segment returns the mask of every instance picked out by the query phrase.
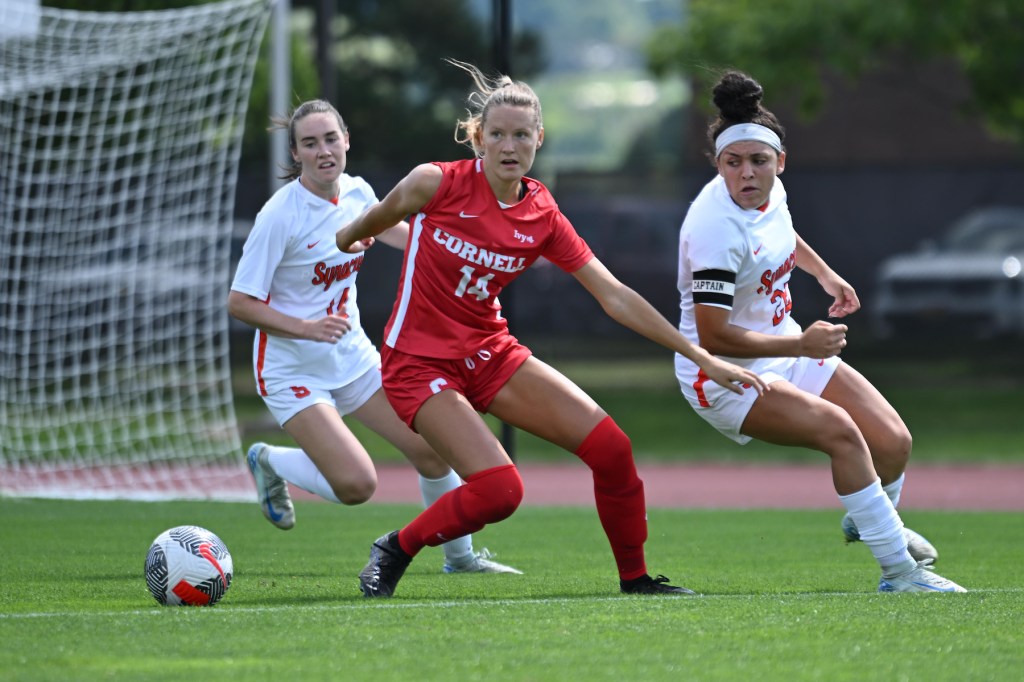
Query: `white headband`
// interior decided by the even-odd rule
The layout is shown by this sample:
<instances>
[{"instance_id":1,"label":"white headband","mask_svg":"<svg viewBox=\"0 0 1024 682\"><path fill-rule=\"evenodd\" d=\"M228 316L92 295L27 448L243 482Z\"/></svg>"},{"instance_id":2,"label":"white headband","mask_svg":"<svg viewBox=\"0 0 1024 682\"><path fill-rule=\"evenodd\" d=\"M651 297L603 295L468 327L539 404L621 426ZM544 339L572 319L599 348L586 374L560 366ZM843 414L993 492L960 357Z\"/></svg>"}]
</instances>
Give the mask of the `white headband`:
<instances>
[{"instance_id":1,"label":"white headband","mask_svg":"<svg viewBox=\"0 0 1024 682\"><path fill-rule=\"evenodd\" d=\"M721 133L716 140L716 160L726 147L736 142L743 141L758 141L767 144L778 152L782 153L782 144L778 135L770 129L762 125L751 123L732 125Z\"/></svg>"}]
</instances>

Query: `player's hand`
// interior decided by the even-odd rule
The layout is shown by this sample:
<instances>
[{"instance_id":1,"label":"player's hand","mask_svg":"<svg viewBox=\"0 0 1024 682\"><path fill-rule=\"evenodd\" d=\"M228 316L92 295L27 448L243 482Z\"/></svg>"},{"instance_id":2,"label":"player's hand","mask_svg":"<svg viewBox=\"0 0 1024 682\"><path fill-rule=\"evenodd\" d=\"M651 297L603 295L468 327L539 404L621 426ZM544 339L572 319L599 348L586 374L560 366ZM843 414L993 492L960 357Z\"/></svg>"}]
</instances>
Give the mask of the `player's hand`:
<instances>
[{"instance_id":1,"label":"player's hand","mask_svg":"<svg viewBox=\"0 0 1024 682\"><path fill-rule=\"evenodd\" d=\"M342 315L329 315L314 321L311 321L308 338L315 341L335 344L347 333L351 330L351 323L348 318Z\"/></svg>"},{"instance_id":2,"label":"player's hand","mask_svg":"<svg viewBox=\"0 0 1024 682\"><path fill-rule=\"evenodd\" d=\"M348 247L346 252L352 254L363 252L369 249L376 241L374 237L370 237L365 239L354 242Z\"/></svg>"},{"instance_id":3,"label":"player's hand","mask_svg":"<svg viewBox=\"0 0 1024 682\"><path fill-rule=\"evenodd\" d=\"M828 311L828 316L834 318L842 318L859 310L861 306L859 299L853 287L841 277L830 271L827 275L822 277L819 282L825 291L835 299Z\"/></svg>"},{"instance_id":4,"label":"player's hand","mask_svg":"<svg viewBox=\"0 0 1024 682\"><path fill-rule=\"evenodd\" d=\"M373 238L369 237L370 244L363 244L368 240L357 240L353 241L350 235L352 223L349 223L336 232L336 245L339 250L345 253L358 253L366 250L372 242Z\"/></svg>"},{"instance_id":5,"label":"player's hand","mask_svg":"<svg viewBox=\"0 0 1024 682\"><path fill-rule=\"evenodd\" d=\"M768 384L755 372L724 361L714 356L710 356L710 360L701 368L711 380L737 394L742 394L745 387L754 388L760 396L766 391L770 390Z\"/></svg>"},{"instance_id":6,"label":"player's hand","mask_svg":"<svg viewBox=\"0 0 1024 682\"><path fill-rule=\"evenodd\" d=\"M817 359L824 359L839 355L847 345L846 334L848 327L842 324L833 324L826 321L819 320L810 325L801 335L801 356Z\"/></svg>"}]
</instances>

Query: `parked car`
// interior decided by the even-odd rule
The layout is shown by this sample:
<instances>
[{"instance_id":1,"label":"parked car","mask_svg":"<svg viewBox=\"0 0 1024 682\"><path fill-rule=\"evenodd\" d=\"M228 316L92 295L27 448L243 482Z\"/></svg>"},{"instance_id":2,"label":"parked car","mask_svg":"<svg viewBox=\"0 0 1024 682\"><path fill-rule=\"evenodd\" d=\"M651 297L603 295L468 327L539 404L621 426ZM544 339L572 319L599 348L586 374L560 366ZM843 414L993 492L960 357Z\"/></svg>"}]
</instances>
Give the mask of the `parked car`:
<instances>
[{"instance_id":1,"label":"parked car","mask_svg":"<svg viewBox=\"0 0 1024 682\"><path fill-rule=\"evenodd\" d=\"M896 335L937 334L987 338L1003 336L1024 336L1024 276L1021 271L1024 260L1024 207L984 207L969 213L953 223L937 241L923 243L915 253L894 256L884 261L878 270L877 297L870 311L876 331L883 338Z\"/></svg>"}]
</instances>

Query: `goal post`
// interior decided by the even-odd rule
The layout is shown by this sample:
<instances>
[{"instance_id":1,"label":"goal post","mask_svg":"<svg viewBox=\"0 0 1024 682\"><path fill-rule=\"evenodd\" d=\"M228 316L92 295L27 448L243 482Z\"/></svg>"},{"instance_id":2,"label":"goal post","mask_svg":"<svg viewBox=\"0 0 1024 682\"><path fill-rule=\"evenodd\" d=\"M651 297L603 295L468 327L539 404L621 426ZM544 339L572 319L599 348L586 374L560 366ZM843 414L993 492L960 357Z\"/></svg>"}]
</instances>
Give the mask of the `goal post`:
<instances>
[{"instance_id":1,"label":"goal post","mask_svg":"<svg viewBox=\"0 0 1024 682\"><path fill-rule=\"evenodd\" d=\"M34 0L4 2L4 24L17 28L0 32L0 495L153 499L168 498L230 498L242 495L236 479L246 476L233 405L225 303L230 280L230 237L242 133L255 64L272 0L228 0L174 10L119 13L80 12L42 7Z\"/></svg>"}]
</instances>

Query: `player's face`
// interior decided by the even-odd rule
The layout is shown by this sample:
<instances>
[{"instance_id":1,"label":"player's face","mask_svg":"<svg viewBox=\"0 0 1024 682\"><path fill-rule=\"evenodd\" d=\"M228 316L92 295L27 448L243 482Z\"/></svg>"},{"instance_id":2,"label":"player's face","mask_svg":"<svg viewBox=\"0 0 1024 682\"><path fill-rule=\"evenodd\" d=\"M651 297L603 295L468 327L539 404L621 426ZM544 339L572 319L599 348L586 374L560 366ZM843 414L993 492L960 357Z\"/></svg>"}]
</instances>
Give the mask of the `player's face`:
<instances>
[{"instance_id":1,"label":"player's face","mask_svg":"<svg viewBox=\"0 0 1024 682\"><path fill-rule=\"evenodd\" d=\"M533 110L527 107L507 105L500 105L490 110L480 133L479 145L483 150L483 161L486 174L491 181L502 184L515 185L531 169L537 151L543 142L543 129L539 127Z\"/></svg>"},{"instance_id":2,"label":"player's face","mask_svg":"<svg viewBox=\"0 0 1024 682\"><path fill-rule=\"evenodd\" d=\"M343 132L336 116L329 112L310 114L295 123L296 148L292 152L294 159L302 165L302 180L308 189L327 198L332 198L337 195L337 181L345 169L347 160L346 153L349 148L349 137L347 132Z\"/></svg>"},{"instance_id":3,"label":"player's face","mask_svg":"<svg viewBox=\"0 0 1024 682\"><path fill-rule=\"evenodd\" d=\"M736 142L726 147L721 153L717 161L718 172L724 179L730 196L736 204L745 209L756 209L767 202L776 176L783 172L785 164L785 152L778 153L768 145L759 141L748 140Z\"/></svg>"}]
</instances>

